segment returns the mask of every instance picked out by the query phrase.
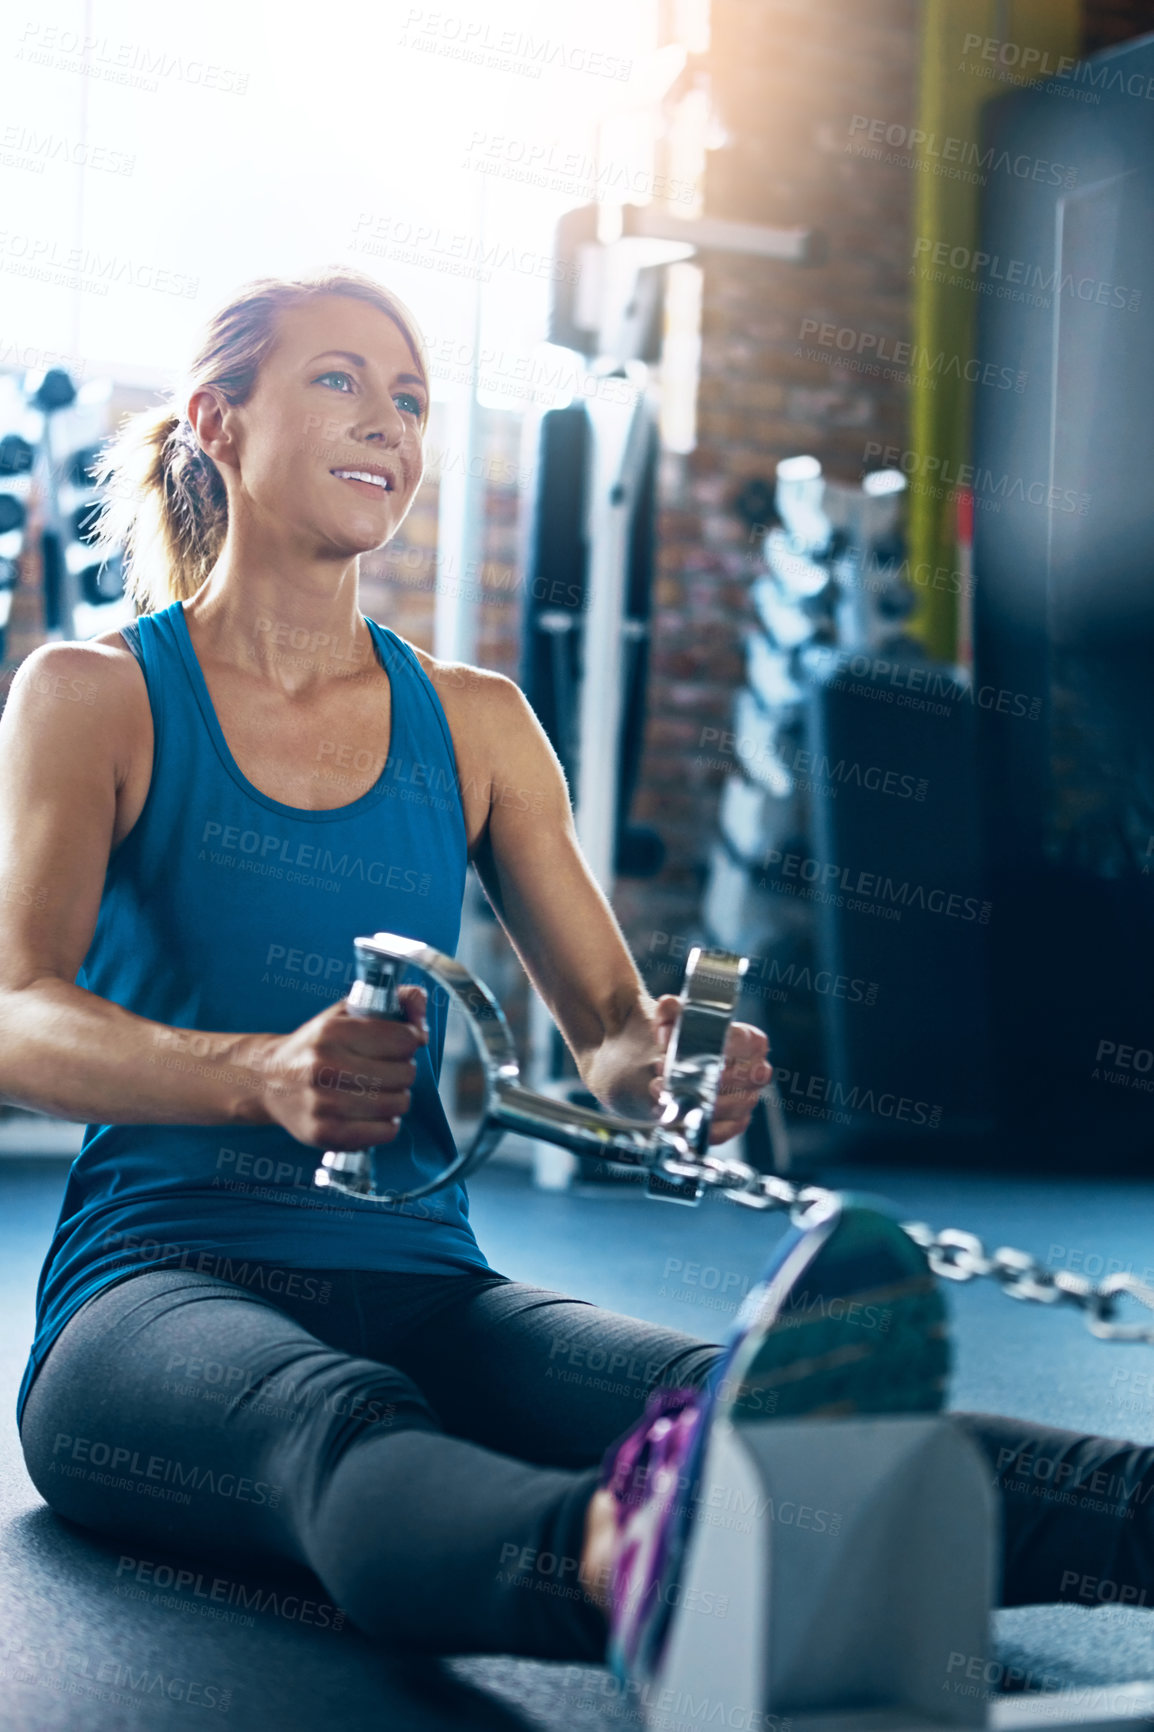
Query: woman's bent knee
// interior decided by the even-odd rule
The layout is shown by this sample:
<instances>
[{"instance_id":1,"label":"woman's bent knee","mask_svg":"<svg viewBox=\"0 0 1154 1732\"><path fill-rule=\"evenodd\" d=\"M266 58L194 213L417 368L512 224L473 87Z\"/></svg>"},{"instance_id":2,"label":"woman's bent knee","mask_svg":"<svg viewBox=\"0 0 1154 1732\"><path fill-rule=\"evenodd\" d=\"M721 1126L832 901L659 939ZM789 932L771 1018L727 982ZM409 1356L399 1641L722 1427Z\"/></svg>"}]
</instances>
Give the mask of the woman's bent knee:
<instances>
[{"instance_id":1,"label":"woman's bent knee","mask_svg":"<svg viewBox=\"0 0 1154 1732\"><path fill-rule=\"evenodd\" d=\"M193 1277L166 1291L163 1277L140 1276L94 1301L71 1321L49 1353L27 1399L21 1437L29 1473L40 1494L59 1515L106 1534L212 1552L260 1549L300 1559L300 1532L337 1463L358 1439L412 1426L434 1430L438 1423L417 1387L398 1370L328 1347L274 1307ZM208 1374L219 1360L241 1373L231 1380ZM229 1304L204 1305L193 1301L225 1297Z\"/></svg>"}]
</instances>

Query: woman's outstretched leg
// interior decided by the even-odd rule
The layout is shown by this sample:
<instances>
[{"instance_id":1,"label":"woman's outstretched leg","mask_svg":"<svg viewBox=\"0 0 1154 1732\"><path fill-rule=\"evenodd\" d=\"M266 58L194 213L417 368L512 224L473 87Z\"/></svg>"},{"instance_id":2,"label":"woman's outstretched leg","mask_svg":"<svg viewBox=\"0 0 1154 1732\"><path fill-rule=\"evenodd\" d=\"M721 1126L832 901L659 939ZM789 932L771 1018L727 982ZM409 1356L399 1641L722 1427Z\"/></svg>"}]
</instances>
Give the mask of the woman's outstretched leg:
<instances>
[{"instance_id":1,"label":"woman's outstretched leg","mask_svg":"<svg viewBox=\"0 0 1154 1732\"><path fill-rule=\"evenodd\" d=\"M952 1416L986 1456L1000 1501L1003 1534L1001 1604L1008 1606L1062 1601L1089 1607L1109 1603L1154 1607L1154 1448L993 1415L959 1413Z\"/></svg>"},{"instance_id":2,"label":"woman's outstretched leg","mask_svg":"<svg viewBox=\"0 0 1154 1732\"><path fill-rule=\"evenodd\" d=\"M105 1290L75 1315L51 1350L28 1399L21 1434L29 1473L56 1512L133 1548L160 1547L192 1557L289 1559L312 1568L335 1603L367 1634L387 1644L430 1653L501 1652L544 1658L601 1659L606 1623L586 1594L525 1593L523 1573L507 1567L530 1556L579 1560L596 1473L537 1468L444 1433L437 1414L413 1381L394 1367L334 1350L267 1301L208 1275L162 1271L142 1274Z\"/></svg>"}]
</instances>

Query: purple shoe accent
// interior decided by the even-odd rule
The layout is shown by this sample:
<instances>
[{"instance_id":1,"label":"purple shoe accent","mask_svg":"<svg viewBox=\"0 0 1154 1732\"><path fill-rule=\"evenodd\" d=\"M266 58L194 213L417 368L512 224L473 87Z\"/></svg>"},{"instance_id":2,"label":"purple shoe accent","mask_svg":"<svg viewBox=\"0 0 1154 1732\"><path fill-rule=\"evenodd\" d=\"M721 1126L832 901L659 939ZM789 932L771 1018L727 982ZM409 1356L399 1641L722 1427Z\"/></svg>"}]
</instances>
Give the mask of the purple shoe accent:
<instances>
[{"instance_id":1,"label":"purple shoe accent","mask_svg":"<svg viewBox=\"0 0 1154 1732\"><path fill-rule=\"evenodd\" d=\"M705 1420L704 1392L693 1387L652 1391L641 1419L603 1458L601 1488L610 1491L616 1502L617 1544L611 1582L610 1663L623 1678L634 1670L646 1632L653 1627L652 1599L664 1591L668 1563L675 1541L688 1522L689 1504L676 1508L678 1493L691 1494L691 1479L686 1470Z\"/></svg>"},{"instance_id":2,"label":"purple shoe accent","mask_svg":"<svg viewBox=\"0 0 1154 1732\"><path fill-rule=\"evenodd\" d=\"M942 1404L949 1357L944 1303L921 1252L893 1218L874 1209L868 1200L845 1195L797 1223L774 1248L763 1276L738 1313L705 1388L655 1390L640 1421L605 1455L601 1484L615 1499L617 1552L611 1578L608 1663L623 1682L654 1678L676 1614L710 1433L719 1416L736 1425L777 1417L937 1411ZM880 1294L885 1295L887 1327L869 1332L855 1317Z\"/></svg>"}]
</instances>

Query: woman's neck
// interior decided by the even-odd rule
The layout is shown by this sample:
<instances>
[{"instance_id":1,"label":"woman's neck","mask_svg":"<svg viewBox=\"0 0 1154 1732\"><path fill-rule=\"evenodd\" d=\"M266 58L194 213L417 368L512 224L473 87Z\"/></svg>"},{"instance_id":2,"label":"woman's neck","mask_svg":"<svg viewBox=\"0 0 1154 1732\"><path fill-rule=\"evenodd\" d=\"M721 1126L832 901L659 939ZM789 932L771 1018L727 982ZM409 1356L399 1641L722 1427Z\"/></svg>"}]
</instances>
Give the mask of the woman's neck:
<instances>
[{"instance_id":1,"label":"woman's neck","mask_svg":"<svg viewBox=\"0 0 1154 1732\"><path fill-rule=\"evenodd\" d=\"M357 561L306 566L290 561L276 571L248 560L242 575L227 546L204 585L183 609L199 658L242 667L296 694L335 677L345 679L374 665L377 657L360 608Z\"/></svg>"}]
</instances>

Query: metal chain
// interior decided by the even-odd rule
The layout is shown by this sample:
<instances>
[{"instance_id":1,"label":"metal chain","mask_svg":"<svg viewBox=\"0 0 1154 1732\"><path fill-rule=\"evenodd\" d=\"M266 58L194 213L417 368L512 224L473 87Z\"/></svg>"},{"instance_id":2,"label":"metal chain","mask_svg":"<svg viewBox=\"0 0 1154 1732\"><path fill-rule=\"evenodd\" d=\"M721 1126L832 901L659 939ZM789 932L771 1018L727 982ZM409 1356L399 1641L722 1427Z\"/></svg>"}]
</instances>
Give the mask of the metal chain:
<instances>
[{"instance_id":1,"label":"metal chain","mask_svg":"<svg viewBox=\"0 0 1154 1732\"><path fill-rule=\"evenodd\" d=\"M902 1229L926 1254L931 1271L938 1277L962 1283L978 1278L993 1278L1012 1299L1046 1305L1068 1304L1079 1308L1091 1333L1102 1340L1154 1343L1154 1323L1125 1324L1114 1321L1120 1301L1129 1296L1154 1314L1154 1289L1128 1273L1114 1273L1098 1283L1065 1271L1051 1271L1024 1251L1002 1246L988 1253L979 1237L956 1228L936 1232L924 1222L903 1222ZM733 1201L758 1210L788 1210L795 1224L804 1224L806 1212L816 1204L838 1197L839 1193L816 1185L799 1186L784 1177L763 1173L744 1163L710 1154L697 1158L680 1155L659 1157L657 1166L672 1177L695 1179L707 1187L720 1189Z\"/></svg>"}]
</instances>

